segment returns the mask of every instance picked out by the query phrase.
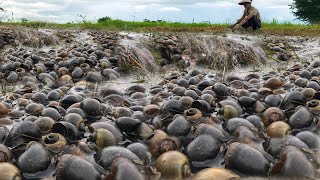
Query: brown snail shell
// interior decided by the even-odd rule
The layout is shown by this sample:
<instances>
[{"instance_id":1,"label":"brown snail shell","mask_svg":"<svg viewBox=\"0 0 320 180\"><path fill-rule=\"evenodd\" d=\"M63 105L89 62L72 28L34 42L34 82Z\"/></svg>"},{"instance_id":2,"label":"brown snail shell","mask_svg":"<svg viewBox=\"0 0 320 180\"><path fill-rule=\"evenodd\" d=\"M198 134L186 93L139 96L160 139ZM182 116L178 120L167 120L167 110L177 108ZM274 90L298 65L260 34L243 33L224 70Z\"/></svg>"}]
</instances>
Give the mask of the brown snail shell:
<instances>
[{"instance_id":1,"label":"brown snail shell","mask_svg":"<svg viewBox=\"0 0 320 180\"><path fill-rule=\"evenodd\" d=\"M277 121L272 123L268 126L268 127L266 131L267 135L271 138L278 138L285 137L288 133L289 135L290 130L291 130L290 126L286 123L282 121Z\"/></svg>"},{"instance_id":2,"label":"brown snail shell","mask_svg":"<svg viewBox=\"0 0 320 180\"><path fill-rule=\"evenodd\" d=\"M158 156L163 153L171 150L175 150L179 148L180 148L181 144L179 140L179 139L172 137L168 136L164 131L160 130L155 130L154 132L154 136L148 140L149 148L150 148L150 152L152 155L157 157Z\"/></svg>"},{"instance_id":3,"label":"brown snail shell","mask_svg":"<svg viewBox=\"0 0 320 180\"><path fill-rule=\"evenodd\" d=\"M185 111L185 116L188 121L192 123L195 123L201 120L202 120L203 114L199 109L195 108L191 108Z\"/></svg>"},{"instance_id":4,"label":"brown snail shell","mask_svg":"<svg viewBox=\"0 0 320 180\"><path fill-rule=\"evenodd\" d=\"M113 134L109 131L105 129L97 129L89 138L91 142L94 142L98 147L102 149L106 147L111 146L117 145L116 139L115 138Z\"/></svg>"},{"instance_id":5,"label":"brown snail shell","mask_svg":"<svg viewBox=\"0 0 320 180\"><path fill-rule=\"evenodd\" d=\"M198 172L190 178L192 179L190 180L213 180L211 179L218 180L240 180L240 176L229 170L220 168L208 168L203 170L202 170Z\"/></svg>"},{"instance_id":6,"label":"brown snail shell","mask_svg":"<svg viewBox=\"0 0 320 180\"><path fill-rule=\"evenodd\" d=\"M264 87L272 89L272 90L277 89L283 86L284 82L283 82L278 78L276 78L274 77L269 79L265 82Z\"/></svg>"},{"instance_id":7,"label":"brown snail shell","mask_svg":"<svg viewBox=\"0 0 320 180\"><path fill-rule=\"evenodd\" d=\"M12 158L12 154L9 148L6 146L2 144L0 144L0 163L5 162L9 162L11 161L13 157Z\"/></svg>"},{"instance_id":8,"label":"brown snail shell","mask_svg":"<svg viewBox=\"0 0 320 180\"><path fill-rule=\"evenodd\" d=\"M279 160L274 166L272 169L272 174L279 174L288 177L306 177L310 178L314 177L315 173L314 167L313 166L308 160L306 156L301 150L296 147L292 146L287 146L282 150L280 155Z\"/></svg>"},{"instance_id":9,"label":"brown snail shell","mask_svg":"<svg viewBox=\"0 0 320 180\"><path fill-rule=\"evenodd\" d=\"M249 175L267 175L269 168L269 163L268 161L263 154L258 150L246 144L242 144L237 142L231 144L227 151L225 155L225 158L226 168L233 170Z\"/></svg>"},{"instance_id":10,"label":"brown snail shell","mask_svg":"<svg viewBox=\"0 0 320 180\"><path fill-rule=\"evenodd\" d=\"M183 96L179 101L182 103L183 107L185 110L191 108L192 104L194 101L194 99L188 96Z\"/></svg>"},{"instance_id":11,"label":"brown snail shell","mask_svg":"<svg viewBox=\"0 0 320 180\"><path fill-rule=\"evenodd\" d=\"M50 133L42 138L42 142L45 147L48 151L54 153L52 154L56 154L60 152L65 149L68 143L67 142L65 138L61 134L55 133Z\"/></svg>"},{"instance_id":12,"label":"brown snail shell","mask_svg":"<svg viewBox=\"0 0 320 180\"><path fill-rule=\"evenodd\" d=\"M0 117L4 117L8 115L9 114L9 110L8 109L4 104L0 103Z\"/></svg>"},{"instance_id":13,"label":"brown snail shell","mask_svg":"<svg viewBox=\"0 0 320 180\"><path fill-rule=\"evenodd\" d=\"M272 123L276 121L283 121L285 117L284 112L280 109L276 107L272 107L268 108L265 112L264 110L262 120L265 126L269 126Z\"/></svg>"},{"instance_id":14,"label":"brown snail shell","mask_svg":"<svg viewBox=\"0 0 320 180\"><path fill-rule=\"evenodd\" d=\"M166 179L170 179L175 180L188 178L191 174L190 166L189 165L188 158L183 154L177 151L170 151L163 154L159 157L158 158L155 163L156 170L161 173L161 178Z\"/></svg>"},{"instance_id":15,"label":"brown snail shell","mask_svg":"<svg viewBox=\"0 0 320 180\"><path fill-rule=\"evenodd\" d=\"M306 88L302 90L302 92L305 96L307 99L307 101L311 101L313 98L316 92L314 89L310 88Z\"/></svg>"},{"instance_id":16,"label":"brown snail shell","mask_svg":"<svg viewBox=\"0 0 320 180\"><path fill-rule=\"evenodd\" d=\"M42 133L43 135L49 133L55 122L52 118L48 117L40 117L42 118L38 118L35 122L39 127L41 131L41 135Z\"/></svg>"},{"instance_id":17,"label":"brown snail shell","mask_svg":"<svg viewBox=\"0 0 320 180\"><path fill-rule=\"evenodd\" d=\"M2 180L20 180L22 179L20 173L19 169L17 167L10 163L5 162L1 162L0 165L0 176Z\"/></svg>"},{"instance_id":18,"label":"brown snail shell","mask_svg":"<svg viewBox=\"0 0 320 180\"><path fill-rule=\"evenodd\" d=\"M144 107L144 112L143 110L144 114L145 114L151 117L153 117L159 113L160 111L160 107L156 105L152 104L148 105Z\"/></svg>"},{"instance_id":19,"label":"brown snail shell","mask_svg":"<svg viewBox=\"0 0 320 180\"><path fill-rule=\"evenodd\" d=\"M59 161L59 162L56 167L57 180L77 179L78 180L86 180L90 179L95 180L99 180L101 179L100 174L96 168L91 163L84 159L80 157L68 154L64 155L63 155Z\"/></svg>"}]
</instances>

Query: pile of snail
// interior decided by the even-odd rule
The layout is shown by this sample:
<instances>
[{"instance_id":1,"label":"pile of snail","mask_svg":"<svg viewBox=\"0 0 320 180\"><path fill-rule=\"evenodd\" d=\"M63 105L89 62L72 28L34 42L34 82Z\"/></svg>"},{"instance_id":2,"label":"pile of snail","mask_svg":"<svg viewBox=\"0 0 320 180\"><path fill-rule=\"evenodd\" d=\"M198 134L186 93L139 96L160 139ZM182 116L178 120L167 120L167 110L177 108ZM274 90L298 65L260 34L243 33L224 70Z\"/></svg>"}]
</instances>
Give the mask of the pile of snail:
<instances>
[{"instance_id":1,"label":"pile of snail","mask_svg":"<svg viewBox=\"0 0 320 180\"><path fill-rule=\"evenodd\" d=\"M114 48L115 38L97 35L97 40L103 41L99 47L91 47L88 43L73 47L70 51L51 50L47 53L42 52L32 53L23 48L9 51L5 63L1 65L1 86L15 86L14 91L0 94L0 179L58 179L62 180L77 179L89 180L94 179L112 180L129 179L133 180L156 179L226 180L255 177L270 178L305 178L315 179L319 178L320 128L319 124L320 104L320 61L316 61L311 64L296 64L282 72L250 73L244 77L229 74L225 79L213 74L205 74L196 70L185 72L173 72L167 75L159 83L147 88L140 84L131 85L125 91L108 84L108 80L113 80L119 77L117 66L118 57ZM94 89L89 85L101 83L107 84Z\"/></svg>"}]
</instances>

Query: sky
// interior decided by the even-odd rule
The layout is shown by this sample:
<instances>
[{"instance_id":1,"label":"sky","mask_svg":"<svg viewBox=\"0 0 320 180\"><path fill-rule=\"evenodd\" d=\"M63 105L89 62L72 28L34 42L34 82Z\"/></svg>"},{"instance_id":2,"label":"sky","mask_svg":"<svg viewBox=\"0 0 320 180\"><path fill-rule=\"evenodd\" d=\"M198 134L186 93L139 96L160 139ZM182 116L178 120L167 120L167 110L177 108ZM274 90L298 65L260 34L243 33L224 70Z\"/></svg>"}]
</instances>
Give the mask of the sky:
<instances>
[{"instance_id":1,"label":"sky","mask_svg":"<svg viewBox=\"0 0 320 180\"><path fill-rule=\"evenodd\" d=\"M237 20L243 14L243 6L236 4L241 0L0 0L0 7L4 8L7 12L0 12L0 18L19 20L22 18L36 20L58 22L64 23L69 22L75 22L85 20L95 21L102 17L108 16L114 19L119 19L133 21L140 21L144 19L155 20L164 20L172 22L199 22L222 23L231 23ZM266 21L271 21L276 18L279 22L297 22L289 7L293 0L253 0L253 6L259 9L263 20Z\"/></svg>"}]
</instances>

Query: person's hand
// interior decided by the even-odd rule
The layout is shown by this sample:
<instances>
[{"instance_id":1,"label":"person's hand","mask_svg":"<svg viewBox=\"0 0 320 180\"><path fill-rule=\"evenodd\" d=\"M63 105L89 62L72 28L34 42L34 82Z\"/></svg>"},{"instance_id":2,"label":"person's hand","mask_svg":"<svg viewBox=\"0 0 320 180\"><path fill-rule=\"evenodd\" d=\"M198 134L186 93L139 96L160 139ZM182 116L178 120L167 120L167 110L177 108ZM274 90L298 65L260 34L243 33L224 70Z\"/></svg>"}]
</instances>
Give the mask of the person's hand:
<instances>
[{"instance_id":1,"label":"person's hand","mask_svg":"<svg viewBox=\"0 0 320 180\"><path fill-rule=\"evenodd\" d=\"M239 29L240 27L239 23L238 25L237 23L232 29L233 32Z\"/></svg>"}]
</instances>

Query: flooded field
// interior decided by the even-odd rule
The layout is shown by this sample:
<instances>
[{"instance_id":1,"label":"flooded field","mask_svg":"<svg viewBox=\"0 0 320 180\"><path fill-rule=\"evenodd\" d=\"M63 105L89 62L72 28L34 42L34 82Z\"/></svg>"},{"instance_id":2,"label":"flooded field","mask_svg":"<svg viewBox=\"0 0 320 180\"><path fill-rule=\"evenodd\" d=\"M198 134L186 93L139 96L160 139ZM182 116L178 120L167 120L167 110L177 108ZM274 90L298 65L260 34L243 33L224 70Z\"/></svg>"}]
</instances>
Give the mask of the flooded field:
<instances>
[{"instance_id":1,"label":"flooded field","mask_svg":"<svg viewBox=\"0 0 320 180\"><path fill-rule=\"evenodd\" d=\"M150 32L146 33L81 30L0 28L0 172L0 176L9 179L103 179L108 180L129 178L134 179L177 179L222 179L320 179L319 168L320 133L319 124L320 100L320 38L267 36L243 34L165 33Z\"/></svg>"}]
</instances>

